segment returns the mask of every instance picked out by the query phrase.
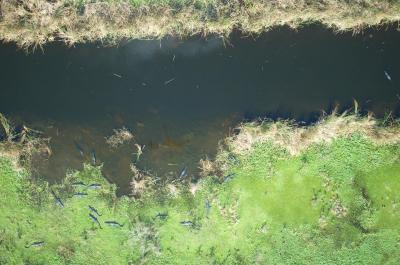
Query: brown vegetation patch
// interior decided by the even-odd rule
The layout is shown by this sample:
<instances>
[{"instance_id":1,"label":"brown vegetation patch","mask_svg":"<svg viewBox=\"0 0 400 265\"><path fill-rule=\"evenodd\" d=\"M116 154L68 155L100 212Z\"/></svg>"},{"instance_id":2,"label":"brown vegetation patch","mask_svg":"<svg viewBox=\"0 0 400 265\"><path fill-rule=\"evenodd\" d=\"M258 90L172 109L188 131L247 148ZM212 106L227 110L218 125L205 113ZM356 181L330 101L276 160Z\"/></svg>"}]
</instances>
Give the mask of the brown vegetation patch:
<instances>
[{"instance_id":1,"label":"brown vegetation patch","mask_svg":"<svg viewBox=\"0 0 400 265\"><path fill-rule=\"evenodd\" d=\"M319 143L329 143L336 138L349 136L355 133L360 133L377 144L392 144L400 142L400 126L396 125L388 126L380 126L378 121L371 116L366 117L362 117L355 115L339 115L334 114L324 117L314 125L305 127L301 127L292 121L287 120L283 121L271 122L267 121L242 124L239 128L240 132L238 135L231 137L227 139L227 144L232 152L238 154L246 153L251 150L254 144L262 142L270 141L288 150L292 155L296 155L311 145Z\"/></svg>"},{"instance_id":2,"label":"brown vegetation patch","mask_svg":"<svg viewBox=\"0 0 400 265\"><path fill-rule=\"evenodd\" d=\"M345 30L359 31L366 27L379 24L383 22L400 21L400 2L387 0L359 0L355 1L327 0L308 1L304 0L275 0L271 1L257 0L221 0L213 1L209 0L156 2L143 0L134 5L129 0L111 1L98 1L30 0L1 0L0 5L0 40L16 42L21 47L34 47L42 45L48 42L61 41L71 45L75 43L90 41L104 41L112 43L125 38L132 39L159 38L169 35L181 37L197 34L215 34L225 36L229 35L233 29L240 29L246 34L259 33L275 26L286 25L295 28L311 21L316 21L340 31Z\"/></svg>"}]
</instances>

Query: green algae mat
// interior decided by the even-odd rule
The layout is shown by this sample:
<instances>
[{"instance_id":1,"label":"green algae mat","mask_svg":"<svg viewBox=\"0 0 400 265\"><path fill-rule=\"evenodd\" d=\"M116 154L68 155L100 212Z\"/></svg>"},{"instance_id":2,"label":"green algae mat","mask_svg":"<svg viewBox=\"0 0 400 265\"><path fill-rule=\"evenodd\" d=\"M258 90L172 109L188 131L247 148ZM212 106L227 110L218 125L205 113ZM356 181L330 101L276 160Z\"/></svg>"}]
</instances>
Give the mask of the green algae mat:
<instances>
[{"instance_id":1,"label":"green algae mat","mask_svg":"<svg viewBox=\"0 0 400 265\"><path fill-rule=\"evenodd\" d=\"M262 140L242 142L235 142L235 150L222 152L217 159L220 173L211 173L200 181L194 189L192 185L181 183L170 183L144 192L141 197L115 197L116 187L107 183L102 176L100 167L85 165L84 170L70 173L61 184L51 186L45 182L31 179L28 171L17 167L5 154L0 159L0 264L360 264L398 264L400 257L400 192L400 145L387 137L378 141L371 138L371 134L366 131L350 132L334 137L329 141L315 142L309 140L311 135L319 134L314 127L302 141L309 143L294 151L277 142L278 136L271 140L266 136Z\"/></svg>"}]
</instances>

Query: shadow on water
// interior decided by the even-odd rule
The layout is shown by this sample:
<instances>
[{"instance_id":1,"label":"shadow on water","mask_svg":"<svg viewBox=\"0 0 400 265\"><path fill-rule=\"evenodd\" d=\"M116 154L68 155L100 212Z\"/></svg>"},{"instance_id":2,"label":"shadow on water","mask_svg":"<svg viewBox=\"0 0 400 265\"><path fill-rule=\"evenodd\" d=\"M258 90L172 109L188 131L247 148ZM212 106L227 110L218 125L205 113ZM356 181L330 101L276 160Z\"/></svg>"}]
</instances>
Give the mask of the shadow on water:
<instances>
[{"instance_id":1,"label":"shadow on water","mask_svg":"<svg viewBox=\"0 0 400 265\"><path fill-rule=\"evenodd\" d=\"M136 150L132 142L117 149L110 149L105 142L105 137L111 135L115 128L127 127L135 134L135 141L146 146L145 151L139 163L140 168L147 169L160 176L170 175L175 177L184 165L188 166L190 176L196 175L199 159L207 155L211 157L215 154L218 141L224 138L238 122L264 116L272 118L293 118L306 123L314 122L323 110L328 111L338 104L345 110L356 99L364 110L371 110L379 117L390 111L399 111L400 75L400 33L391 28L384 30L369 30L359 35L353 36L349 33L337 35L319 26L311 26L295 32L285 28L278 28L255 39L234 34L229 43L223 43L219 38L179 40L170 38L159 41L135 41L124 43L117 47L102 47L95 44L81 45L71 48L55 45L46 46L44 53L38 52L27 55L10 45L1 45L0 50L0 70L1 86L0 111L43 131L50 137L53 154L48 160L38 163L38 174L52 181L60 180L68 169L79 169L82 165L82 160L90 162L90 151L95 150L99 161L104 163L104 174L118 185L120 194L129 192L130 171L129 166L134 159ZM85 150L83 159L75 145L74 140ZM390 74L391 81L385 74Z\"/></svg>"}]
</instances>

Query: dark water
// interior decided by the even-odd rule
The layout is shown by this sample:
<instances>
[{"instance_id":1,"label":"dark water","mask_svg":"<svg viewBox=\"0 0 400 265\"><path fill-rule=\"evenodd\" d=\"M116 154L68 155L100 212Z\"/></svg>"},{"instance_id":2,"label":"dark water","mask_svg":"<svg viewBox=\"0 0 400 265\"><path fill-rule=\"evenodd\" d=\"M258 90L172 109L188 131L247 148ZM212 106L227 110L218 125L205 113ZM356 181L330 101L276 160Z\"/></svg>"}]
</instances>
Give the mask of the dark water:
<instances>
[{"instance_id":1,"label":"dark water","mask_svg":"<svg viewBox=\"0 0 400 265\"><path fill-rule=\"evenodd\" d=\"M60 45L52 45L28 55L12 46L4 44L0 46L0 111L37 129L44 131L46 136L51 137L52 155L48 160L40 162L38 174L50 180L60 180L68 169L80 169L83 161L90 161L89 151L95 150L99 161L104 162L104 174L119 186L121 193L129 192L130 171L128 166L134 159L136 150L132 142L117 149L110 149L105 142L105 137L111 135L114 129L125 127L131 130L135 136L135 142L146 145L138 166L160 176L176 176L182 167L187 165L191 176L195 176L199 159L216 154L218 141L224 138L238 122L263 116L275 118L291 118L306 122L316 121L322 110L329 111L337 102L345 110L356 99L364 110L371 110L379 117L389 112L398 113L400 86L400 32L393 28L372 30L353 36L349 33L337 35L318 26L311 26L295 32L284 28L280 28L256 38L233 35L228 43L216 38L179 40L169 38L159 41L136 41L124 43L117 47L104 47L93 44L67 48ZM78 142L84 149L86 156L82 159L73 142ZM384 70L390 75L391 81L386 77Z\"/></svg>"}]
</instances>

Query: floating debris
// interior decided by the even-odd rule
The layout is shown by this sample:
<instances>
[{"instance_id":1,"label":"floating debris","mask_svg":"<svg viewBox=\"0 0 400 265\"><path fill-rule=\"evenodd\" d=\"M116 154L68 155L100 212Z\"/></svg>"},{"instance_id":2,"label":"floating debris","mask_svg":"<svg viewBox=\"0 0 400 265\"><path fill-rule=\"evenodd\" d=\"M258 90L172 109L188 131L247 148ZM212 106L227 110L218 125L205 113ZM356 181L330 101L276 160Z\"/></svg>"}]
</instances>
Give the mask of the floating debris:
<instances>
[{"instance_id":1,"label":"floating debris","mask_svg":"<svg viewBox=\"0 0 400 265\"><path fill-rule=\"evenodd\" d=\"M386 77L389 81L392 81L392 79L388 72L386 71L384 71L384 73Z\"/></svg>"},{"instance_id":2,"label":"floating debris","mask_svg":"<svg viewBox=\"0 0 400 265\"><path fill-rule=\"evenodd\" d=\"M127 129L124 127L121 129L113 129L114 133L112 136L106 137L106 141L111 147L115 148L121 145L126 142L128 142L134 138L133 134Z\"/></svg>"},{"instance_id":3,"label":"floating debris","mask_svg":"<svg viewBox=\"0 0 400 265\"><path fill-rule=\"evenodd\" d=\"M164 85L166 85L174 81L175 79L176 78L171 78L173 79L170 79L164 82Z\"/></svg>"}]
</instances>

